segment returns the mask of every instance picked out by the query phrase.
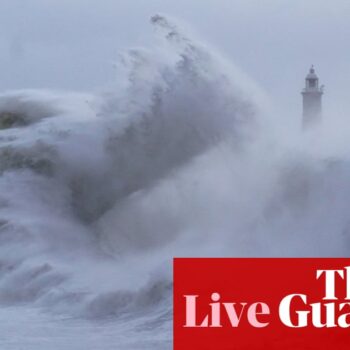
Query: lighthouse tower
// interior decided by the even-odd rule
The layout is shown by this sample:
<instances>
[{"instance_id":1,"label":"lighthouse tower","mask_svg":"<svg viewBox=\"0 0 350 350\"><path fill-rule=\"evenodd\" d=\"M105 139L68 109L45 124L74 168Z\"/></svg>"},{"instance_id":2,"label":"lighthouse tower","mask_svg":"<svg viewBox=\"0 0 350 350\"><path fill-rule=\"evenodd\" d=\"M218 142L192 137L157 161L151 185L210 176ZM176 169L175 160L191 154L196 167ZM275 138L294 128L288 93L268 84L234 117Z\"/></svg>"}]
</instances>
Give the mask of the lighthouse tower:
<instances>
[{"instance_id":1,"label":"lighthouse tower","mask_svg":"<svg viewBox=\"0 0 350 350\"><path fill-rule=\"evenodd\" d=\"M322 115L322 104L323 86L319 87L319 81L318 77L315 72L313 65L310 69L309 73L306 77L305 82L305 87L302 92L303 100L303 127L306 128L316 124L321 121Z\"/></svg>"}]
</instances>

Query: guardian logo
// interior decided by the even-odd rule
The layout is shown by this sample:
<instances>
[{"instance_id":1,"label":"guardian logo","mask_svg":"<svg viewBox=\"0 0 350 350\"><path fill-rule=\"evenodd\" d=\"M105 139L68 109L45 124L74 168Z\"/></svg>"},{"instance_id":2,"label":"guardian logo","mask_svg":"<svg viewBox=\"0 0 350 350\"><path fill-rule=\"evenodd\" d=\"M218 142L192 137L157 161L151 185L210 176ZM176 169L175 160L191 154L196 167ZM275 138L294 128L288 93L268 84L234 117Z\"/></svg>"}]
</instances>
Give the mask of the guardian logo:
<instances>
[{"instance_id":1,"label":"guardian logo","mask_svg":"<svg viewBox=\"0 0 350 350\"><path fill-rule=\"evenodd\" d=\"M350 348L350 259L174 259L174 350L231 349L334 349L341 350Z\"/></svg>"}]
</instances>

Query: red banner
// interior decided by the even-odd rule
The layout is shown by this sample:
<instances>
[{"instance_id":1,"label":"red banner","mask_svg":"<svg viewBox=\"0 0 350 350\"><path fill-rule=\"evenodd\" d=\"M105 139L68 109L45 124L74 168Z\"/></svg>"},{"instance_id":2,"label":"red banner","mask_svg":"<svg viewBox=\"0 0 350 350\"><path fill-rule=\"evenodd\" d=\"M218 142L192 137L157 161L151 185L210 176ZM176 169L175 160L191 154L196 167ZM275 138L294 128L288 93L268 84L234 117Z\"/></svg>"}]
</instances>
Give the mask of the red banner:
<instances>
[{"instance_id":1,"label":"red banner","mask_svg":"<svg viewBox=\"0 0 350 350\"><path fill-rule=\"evenodd\" d=\"M235 350L278 349L327 350L332 349L341 350L350 349L350 259L312 258L245 259L237 258L180 258L174 260L174 350Z\"/></svg>"}]
</instances>

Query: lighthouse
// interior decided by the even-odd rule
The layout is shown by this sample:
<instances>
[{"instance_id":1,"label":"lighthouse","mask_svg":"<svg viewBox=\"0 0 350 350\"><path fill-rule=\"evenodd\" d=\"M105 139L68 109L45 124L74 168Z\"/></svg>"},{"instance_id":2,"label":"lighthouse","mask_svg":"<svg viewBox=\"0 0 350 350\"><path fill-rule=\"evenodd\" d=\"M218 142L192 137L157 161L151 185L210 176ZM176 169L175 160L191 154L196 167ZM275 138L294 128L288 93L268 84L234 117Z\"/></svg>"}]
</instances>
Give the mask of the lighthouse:
<instances>
[{"instance_id":1,"label":"lighthouse","mask_svg":"<svg viewBox=\"0 0 350 350\"><path fill-rule=\"evenodd\" d=\"M320 122L322 117L322 104L323 86L319 87L319 81L318 77L315 72L314 65L310 69L308 74L305 79L305 87L302 92L303 100L303 127L307 128L316 124Z\"/></svg>"}]
</instances>

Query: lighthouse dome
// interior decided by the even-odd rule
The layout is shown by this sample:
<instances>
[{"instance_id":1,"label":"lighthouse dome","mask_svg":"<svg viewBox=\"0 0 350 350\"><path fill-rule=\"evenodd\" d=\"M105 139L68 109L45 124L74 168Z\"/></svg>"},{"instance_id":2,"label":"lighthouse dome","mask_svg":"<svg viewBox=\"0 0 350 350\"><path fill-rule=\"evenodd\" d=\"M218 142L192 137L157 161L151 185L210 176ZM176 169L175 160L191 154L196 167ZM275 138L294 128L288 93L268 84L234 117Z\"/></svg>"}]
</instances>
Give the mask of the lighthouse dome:
<instances>
[{"instance_id":1,"label":"lighthouse dome","mask_svg":"<svg viewBox=\"0 0 350 350\"><path fill-rule=\"evenodd\" d=\"M310 69L309 73L306 77L306 79L318 79L318 77L315 72L314 66L313 65Z\"/></svg>"}]
</instances>

